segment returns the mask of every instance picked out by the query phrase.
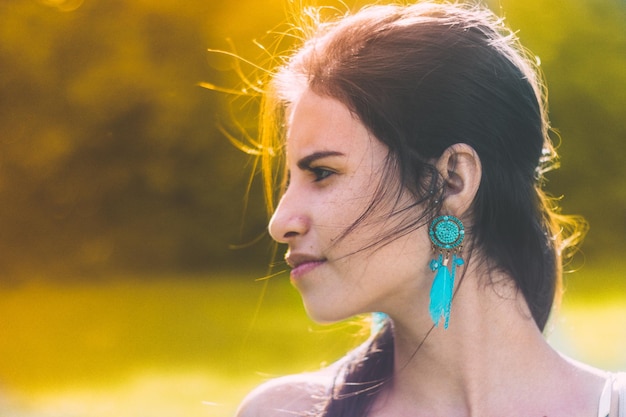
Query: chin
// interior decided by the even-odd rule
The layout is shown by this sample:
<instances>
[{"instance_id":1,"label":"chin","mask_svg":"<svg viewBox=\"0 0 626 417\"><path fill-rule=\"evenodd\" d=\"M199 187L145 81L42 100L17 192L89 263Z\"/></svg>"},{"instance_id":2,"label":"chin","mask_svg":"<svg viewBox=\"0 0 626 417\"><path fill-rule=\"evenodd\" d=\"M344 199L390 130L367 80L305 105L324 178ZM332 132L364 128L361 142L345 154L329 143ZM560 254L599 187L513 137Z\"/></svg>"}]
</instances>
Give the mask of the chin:
<instances>
[{"instance_id":1,"label":"chin","mask_svg":"<svg viewBox=\"0 0 626 417\"><path fill-rule=\"evenodd\" d=\"M305 301L305 310L309 318L316 323L321 324L331 324L339 322L350 318L354 316L354 315L343 314L340 312L326 306L314 306L308 305Z\"/></svg>"},{"instance_id":2,"label":"chin","mask_svg":"<svg viewBox=\"0 0 626 417\"><path fill-rule=\"evenodd\" d=\"M327 324L332 324L355 318L364 313L361 311L354 311L351 309L340 308L347 306L343 305L329 305L329 303L318 304L308 303L305 300L304 307L309 318L316 323L324 325Z\"/></svg>"}]
</instances>

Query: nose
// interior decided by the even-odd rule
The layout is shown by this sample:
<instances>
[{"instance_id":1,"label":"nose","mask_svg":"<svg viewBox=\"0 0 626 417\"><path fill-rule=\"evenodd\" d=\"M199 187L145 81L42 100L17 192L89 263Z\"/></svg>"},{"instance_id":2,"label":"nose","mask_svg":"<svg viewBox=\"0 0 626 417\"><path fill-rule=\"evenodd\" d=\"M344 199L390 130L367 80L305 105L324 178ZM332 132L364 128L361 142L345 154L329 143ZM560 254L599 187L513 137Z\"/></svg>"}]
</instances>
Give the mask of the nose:
<instances>
[{"instance_id":1,"label":"nose","mask_svg":"<svg viewBox=\"0 0 626 417\"><path fill-rule=\"evenodd\" d=\"M294 198L287 192L281 199L269 222L268 230L272 238L279 243L289 243L296 237L305 235L309 230L311 222L310 217L303 205L298 204L298 199Z\"/></svg>"}]
</instances>

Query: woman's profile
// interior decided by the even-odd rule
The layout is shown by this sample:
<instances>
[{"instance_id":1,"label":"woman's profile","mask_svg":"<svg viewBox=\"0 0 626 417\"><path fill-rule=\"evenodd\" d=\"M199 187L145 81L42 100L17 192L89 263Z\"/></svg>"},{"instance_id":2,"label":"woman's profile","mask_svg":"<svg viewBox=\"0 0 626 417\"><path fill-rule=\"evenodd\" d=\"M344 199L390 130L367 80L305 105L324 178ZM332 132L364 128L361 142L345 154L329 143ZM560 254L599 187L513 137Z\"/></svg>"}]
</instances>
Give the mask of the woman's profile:
<instances>
[{"instance_id":1,"label":"woman's profile","mask_svg":"<svg viewBox=\"0 0 626 417\"><path fill-rule=\"evenodd\" d=\"M264 162L268 191L271 195L277 169L284 170L282 191L268 228L273 239L287 247L285 261L291 268L290 279L301 295L308 315L317 322L334 322L372 312L377 326L370 339L334 364L317 372L284 377L267 382L249 394L239 408L239 417L321 416L325 417L442 416L597 417L626 416L626 384L623 377L572 361L551 348L542 334L560 292L562 261L585 233L582 220L558 214L558 206L542 191L544 175L557 157L550 141L544 87L540 75L512 32L492 12L474 5L422 2L410 5L370 6L328 22L313 21L301 46L275 72L265 96Z\"/></svg>"}]
</instances>

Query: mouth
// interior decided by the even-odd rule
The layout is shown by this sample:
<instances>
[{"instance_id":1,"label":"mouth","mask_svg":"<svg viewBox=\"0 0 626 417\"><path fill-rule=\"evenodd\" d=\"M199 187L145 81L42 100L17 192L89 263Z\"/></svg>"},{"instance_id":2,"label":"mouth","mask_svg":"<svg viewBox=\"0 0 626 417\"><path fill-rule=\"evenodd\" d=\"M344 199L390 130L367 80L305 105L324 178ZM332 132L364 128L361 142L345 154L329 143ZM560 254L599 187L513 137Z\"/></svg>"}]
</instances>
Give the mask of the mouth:
<instances>
[{"instance_id":1,"label":"mouth","mask_svg":"<svg viewBox=\"0 0 626 417\"><path fill-rule=\"evenodd\" d=\"M296 279L311 271L326 262L325 258L304 254L297 254L287 253L285 259L288 265L292 268L291 273L292 278Z\"/></svg>"}]
</instances>

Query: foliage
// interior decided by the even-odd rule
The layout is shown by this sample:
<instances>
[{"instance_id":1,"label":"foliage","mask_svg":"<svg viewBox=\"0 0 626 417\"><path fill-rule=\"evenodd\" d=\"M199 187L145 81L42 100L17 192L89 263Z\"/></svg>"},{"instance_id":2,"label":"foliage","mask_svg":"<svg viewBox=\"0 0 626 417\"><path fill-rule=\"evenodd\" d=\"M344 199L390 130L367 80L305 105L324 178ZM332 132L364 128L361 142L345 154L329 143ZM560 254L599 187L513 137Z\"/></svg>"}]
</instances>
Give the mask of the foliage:
<instances>
[{"instance_id":1,"label":"foliage","mask_svg":"<svg viewBox=\"0 0 626 417\"><path fill-rule=\"evenodd\" d=\"M626 230L626 165L623 160L626 155L626 124L624 120L626 105L626 44L626 3L619 0L560 0L547 3L539 1L501 1L510 26L520 29L519 35L525 45L540 57L548 85L552 125L558 131L562 145L559 150L562 168L548 176L553 180L548 186L554 195L566 197L561 201L565 211L583 214L590 223L591 229L584 247L590 261L596 257L606 259L614 258L626 249L626 241L623 234Z\"/></svg>"},{"instance_id":2,"label":"foliage","mask_svg":"<svg viewBox=\"0 0 626 417\"><path fill-rule=\"evenodd\" d=\"M0 62L3 69L1 84L0 197L4 203L0 209L0 249L3 254L0 264L5 273L53 271L102 271L112 267L139 269L204 268L224 265L224 258L235 258L228 244L237 243L246 175L243 169L245 160L217 131L218 110L225 107L219 96L211 95L196 85L201 80L221 76L207 64L206 46L212 44L209 18L216 7L206 2L195 2L195 14L173 5L118 1L85 2L78 10L65 13L41 3L26 1L2 3Z\"/></svg>"},{"instance_id":3,"label":"foliage","mask_svg":"<svg viewBox=\"0 0 626 417\"><path fill-rule=\"evenodd\" d=\"M233 251L228 245L252 241L264 232L266 218L258 190L253 188L249 210L244 213L244 196L250 167L248 158L233 148L219 131L220 122L230 128L229 97L199 88L198 83L205 81L229 87L238 85L231 61L207 52L207 48L230 50L232 44L241 55L255 61L264 54L252 41L273 42L263 35L285 18L281 0L228 2L193 0L182 5L177 1L69 0L13 0L0 3L0 200L0 278L6 280L17 275L64 275L113 271L197 270L262 265L268 260L267 239L242 251ZM589 256L601 253L621 253L624 249L626 193L624 154L626 86L626 4L618 0L509 1L493 2L518 32L523 42L540 56L549 82L553 123L563 138L561 172L551 175L550 189L557 195L566 194L565 211L582 213L593 224L586 249ZM234 117L254 134L255 118L251 112L237 108Z\"/></svg>"}]
</instances>

